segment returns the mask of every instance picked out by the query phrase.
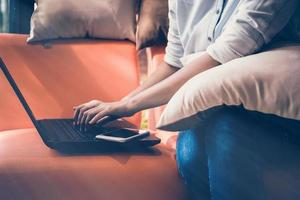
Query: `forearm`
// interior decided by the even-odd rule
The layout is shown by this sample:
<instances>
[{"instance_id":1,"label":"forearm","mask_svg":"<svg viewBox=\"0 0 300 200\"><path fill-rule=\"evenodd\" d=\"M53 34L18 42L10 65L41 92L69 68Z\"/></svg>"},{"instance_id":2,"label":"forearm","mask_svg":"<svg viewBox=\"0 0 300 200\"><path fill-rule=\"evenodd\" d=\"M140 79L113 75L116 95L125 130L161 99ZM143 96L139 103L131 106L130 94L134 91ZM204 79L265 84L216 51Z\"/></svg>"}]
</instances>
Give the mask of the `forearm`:
<instances>
[{"instance_id":1,"label":"forearm","mask_svg":"<svg viewBox=\"0 0 300 200\"><path fill-rule=\"evenodd\" d=\"M141 92L144 91L154 85L168 77L174 73L179 69L164 62L162 62L156 71L154 71L144 83L126 96L121 100L125 100L125 101L131 98L132 98Z\"/></svg>"},{"instance_id":2,"label":"forearm","mask_svg":"<svg viewBox=\"0 0 300 200\"><path fill-rule=\"evenodd\" d=\"M167 103L177 90L188 80L194 76L219 64L214 60L206 53L205 53L183 68L177 71L167 78L161 81L161 79L153 79L152 83L155 84L142 91L132 97L121 101L115 102L109 102L107 103L99 101L94 100L84 104L74 107L74 118L77 124L79 123L80 125L84 124L85 128L87 123L92 124L99 123L97 124L102 124L108 119L104 116L113 116L113 120L120 117L126 117L130 116L139 111L150 108L162 105Z\"/></svg>"},{"instance_id":3,"label":"forearm","mask_svg":"<svg viewBox=\"0 0 300 200\"><path fill-rule=\"evenodd\" d=\"M146 109L166 104L170 99L183 84L191 78L196 75L215 66L220 64L214 60L206 53L205 53L187 66L184 67L162 81L143 91L131 98L127 99L127 106L130 111L137 112Z\"/></svg>"}]
</instances>

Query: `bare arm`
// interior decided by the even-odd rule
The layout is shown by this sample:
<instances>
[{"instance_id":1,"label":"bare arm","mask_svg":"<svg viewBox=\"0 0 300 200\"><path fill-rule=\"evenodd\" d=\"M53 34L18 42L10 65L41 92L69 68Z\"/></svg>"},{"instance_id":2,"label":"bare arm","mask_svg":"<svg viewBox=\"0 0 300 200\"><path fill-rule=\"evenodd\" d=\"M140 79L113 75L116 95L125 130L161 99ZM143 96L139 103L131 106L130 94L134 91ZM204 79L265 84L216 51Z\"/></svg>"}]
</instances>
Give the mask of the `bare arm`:
<instances>
[{"instance_id":1,"label":"bare arm","mask_svg":"<svg viewBox=\"0 0 300 200\"><path fill-rule=\"evenodd\" d=\"M124 101L128 100L131 98L132 98L143 91L144 91L154 85L168 77L174 73L179 69L164 62L162 62L155 72L151 74L149 78L140 86L136 89L123 98Z\"/></svg>"},{"instance_id":2,"label":"bare arm","mask_svg":"<svg viewBox=\"0 0 300 200\"><path fill-rule=\"evenodd\" d=\"M189 65L182 68L160 82L159 79L153 78L152 83L156 82L156 84L152 85L148 83L150 85L143 87L148 89L143 90L139 90L136 94L121 101L117 102L113 102L107 103L93 100L93 101L83 104L74 108L75 110L75 118L78 124L88 124L101 123L106 117L110 117L116 118L130 116L139 111L150 108L166 104L178 89L187 81L194 76L219 64L219 63L214 60L206 53L196 59L191 63Z\"/></svg>"},{"instance_id":3,"label":"bare arm","mask_svg":"<svg viewBox=\"0 0 300 200\"><path fill-rule=\"evenodd\" d=\"M194 76L220 64L214 60L206 53L200 57L195 60L187 66L182 68L164 80L156 84L144 91L129 99L125 102L128 111L133 112L138 112L138 111L166 104L176 92L183 84Z\"/></svg>"},{"instance_id":4,"label":"bare arm","mask_svg":"<svg viewBox=\"0 0 300 200\"><path fill-rule=\"evenodd\" d=\"M81 123L81 124L89 118L85 116L84 117L84 113L102 105L115 104L123 104L125 109L125 102L128 102L135 96L149 88L163 80L176 72L179 68L171 66L165 62L162 62L155 72L151 74L149 78L143 84L133 91L124 97L121 101L117 102L109 103L105 103L98 100L92 100L89 102L74 107L74 118L75 122L77 125ZM130 115L132 114L128 113L124 115Z\"/></svg>"}]
</instances>

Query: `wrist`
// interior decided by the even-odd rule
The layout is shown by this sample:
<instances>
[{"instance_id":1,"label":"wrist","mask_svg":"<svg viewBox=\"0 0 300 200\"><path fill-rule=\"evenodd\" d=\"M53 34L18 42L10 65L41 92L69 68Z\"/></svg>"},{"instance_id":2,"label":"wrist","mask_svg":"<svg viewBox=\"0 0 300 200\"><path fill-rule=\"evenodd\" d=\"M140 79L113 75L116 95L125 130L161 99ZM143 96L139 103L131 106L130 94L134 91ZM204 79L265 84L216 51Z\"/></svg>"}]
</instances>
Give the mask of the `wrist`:
<instances>
[{"instance_id":1,"label":"wrist","mask_svg":"<svg viewBox=\"0 0 300 200\"><path fill-rule=\"evenodd\" d=\"M127 96L123 97L120 101L122 102L126 102L129 98L128 94Z\"/></svg>"},{"instance_id":2,"label":"wrist","mask_svg":"<svg viewBox=\"0 0 300 200\"><path fill-rule=\"evenodd\" d=\"M138 108L137 101L133 98L125 98L127 99L122 99L122 103L128 113L132 113L132 114L137 112L139 111Z\"/></svg>"}]
</instances>

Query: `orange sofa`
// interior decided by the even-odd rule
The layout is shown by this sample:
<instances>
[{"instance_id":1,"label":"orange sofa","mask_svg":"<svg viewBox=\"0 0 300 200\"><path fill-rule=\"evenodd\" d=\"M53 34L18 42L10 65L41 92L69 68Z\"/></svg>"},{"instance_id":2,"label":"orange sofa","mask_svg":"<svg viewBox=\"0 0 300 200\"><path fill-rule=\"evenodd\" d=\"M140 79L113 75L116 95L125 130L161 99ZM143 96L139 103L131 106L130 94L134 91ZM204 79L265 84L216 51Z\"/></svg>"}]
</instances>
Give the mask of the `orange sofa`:
<instances>
[{"instance_id":1,"label":"orange sofa","mask_svg":"<svg viewBox=\"0 0 300 200\"><path fill-rule=\"evenodd\" d=\"M44 200L61 199L123 199L138 200L143 199L170 200L185 199L185 190L177 172L174 156L174 151L162 144L158 145L152 151L138 152L115 152L111 153L87 152L64 154L48 148L44 145L2 72L0 76L0 199ZM75 40L64 42L57 42L47 46L39 45L29 45L25 42L27 35L13 34L0 34L0 56L6 64L38 119L45 118L72 117L72 106L93 99L111 101L119 99L139 85L139 70L136 53L135 46L129 42L115 41L83 40ZM137 125L140 123L140 113L127 120Z\"/></svg>"}]
</instances>

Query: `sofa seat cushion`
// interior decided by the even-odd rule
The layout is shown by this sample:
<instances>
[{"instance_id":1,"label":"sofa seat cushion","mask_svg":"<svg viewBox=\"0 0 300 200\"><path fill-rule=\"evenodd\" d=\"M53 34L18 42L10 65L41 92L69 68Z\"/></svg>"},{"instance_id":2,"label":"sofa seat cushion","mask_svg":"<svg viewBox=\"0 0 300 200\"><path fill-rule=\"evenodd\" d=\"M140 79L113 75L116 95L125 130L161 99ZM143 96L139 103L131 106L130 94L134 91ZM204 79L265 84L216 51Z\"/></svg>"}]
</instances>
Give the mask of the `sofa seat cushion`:
<instances>
[{"instance_id":1,"label":"sofa seat cushion","mask_svg":"<svg viewBox=\"0 0 300 200\"><path fill-rule=\"evenodd\" d=\"M169 131L176 131L188 129L196 125L202 120L212 113L215 109L222 105L235 106L242 105L246 110L257 111L267 114L273 114L282 117L291 119L300 120L300 78L300 44L277 43L264 52L242 58L237 59L220 66L211 69L197 75L190 80L183 86L179 90L172 98L164 111L158 124L159 128ZM192 58L185 62L193 62Z\"/></svg>"},{"instance_id":2,"label":"sofa seat cushion","mask_svg":"<svg viewBox=\"0 0 300 200\"><path fill-rule=\"evenodd\" d=\"M20 130L3 131L0 135L0 199L25 199L35 200L42 199L46 200L51 199L117 199L140 200L155 199L168 200L184 199L184 192L177 172L175 160L173 158L174 152L166 150L160 146L153 151L141 153L112 153L108 154L102 153L83 153L63 154L48 148L43 144L35 129L18 129Z\"/></svg>"},{"instance_id":3,"label":"sofa seat cushion","mask_svg":"<svg viewBox=\"0 0 300 200\"><path fill-rule=\"evenodd\" d=\"M122 41L84 40L57 41L50 46L34 45L30 45L25 42L28 35L8 34L0 34L0 56L7 66L19 87L32 109L37 118L51 118L72 117L72 107L93 99L98 99L104 101L112 101L120 99L134 89L139 85L139 68L137 64L137 59L135 45L129 42ZM0 87L1 91L0 106L0 131L21 128L27 128L32 127L30 121L10 86L0 70ZM139 126L140 120L139 114L129 119L133 123Z\"/></svg>"}]
</instances>

